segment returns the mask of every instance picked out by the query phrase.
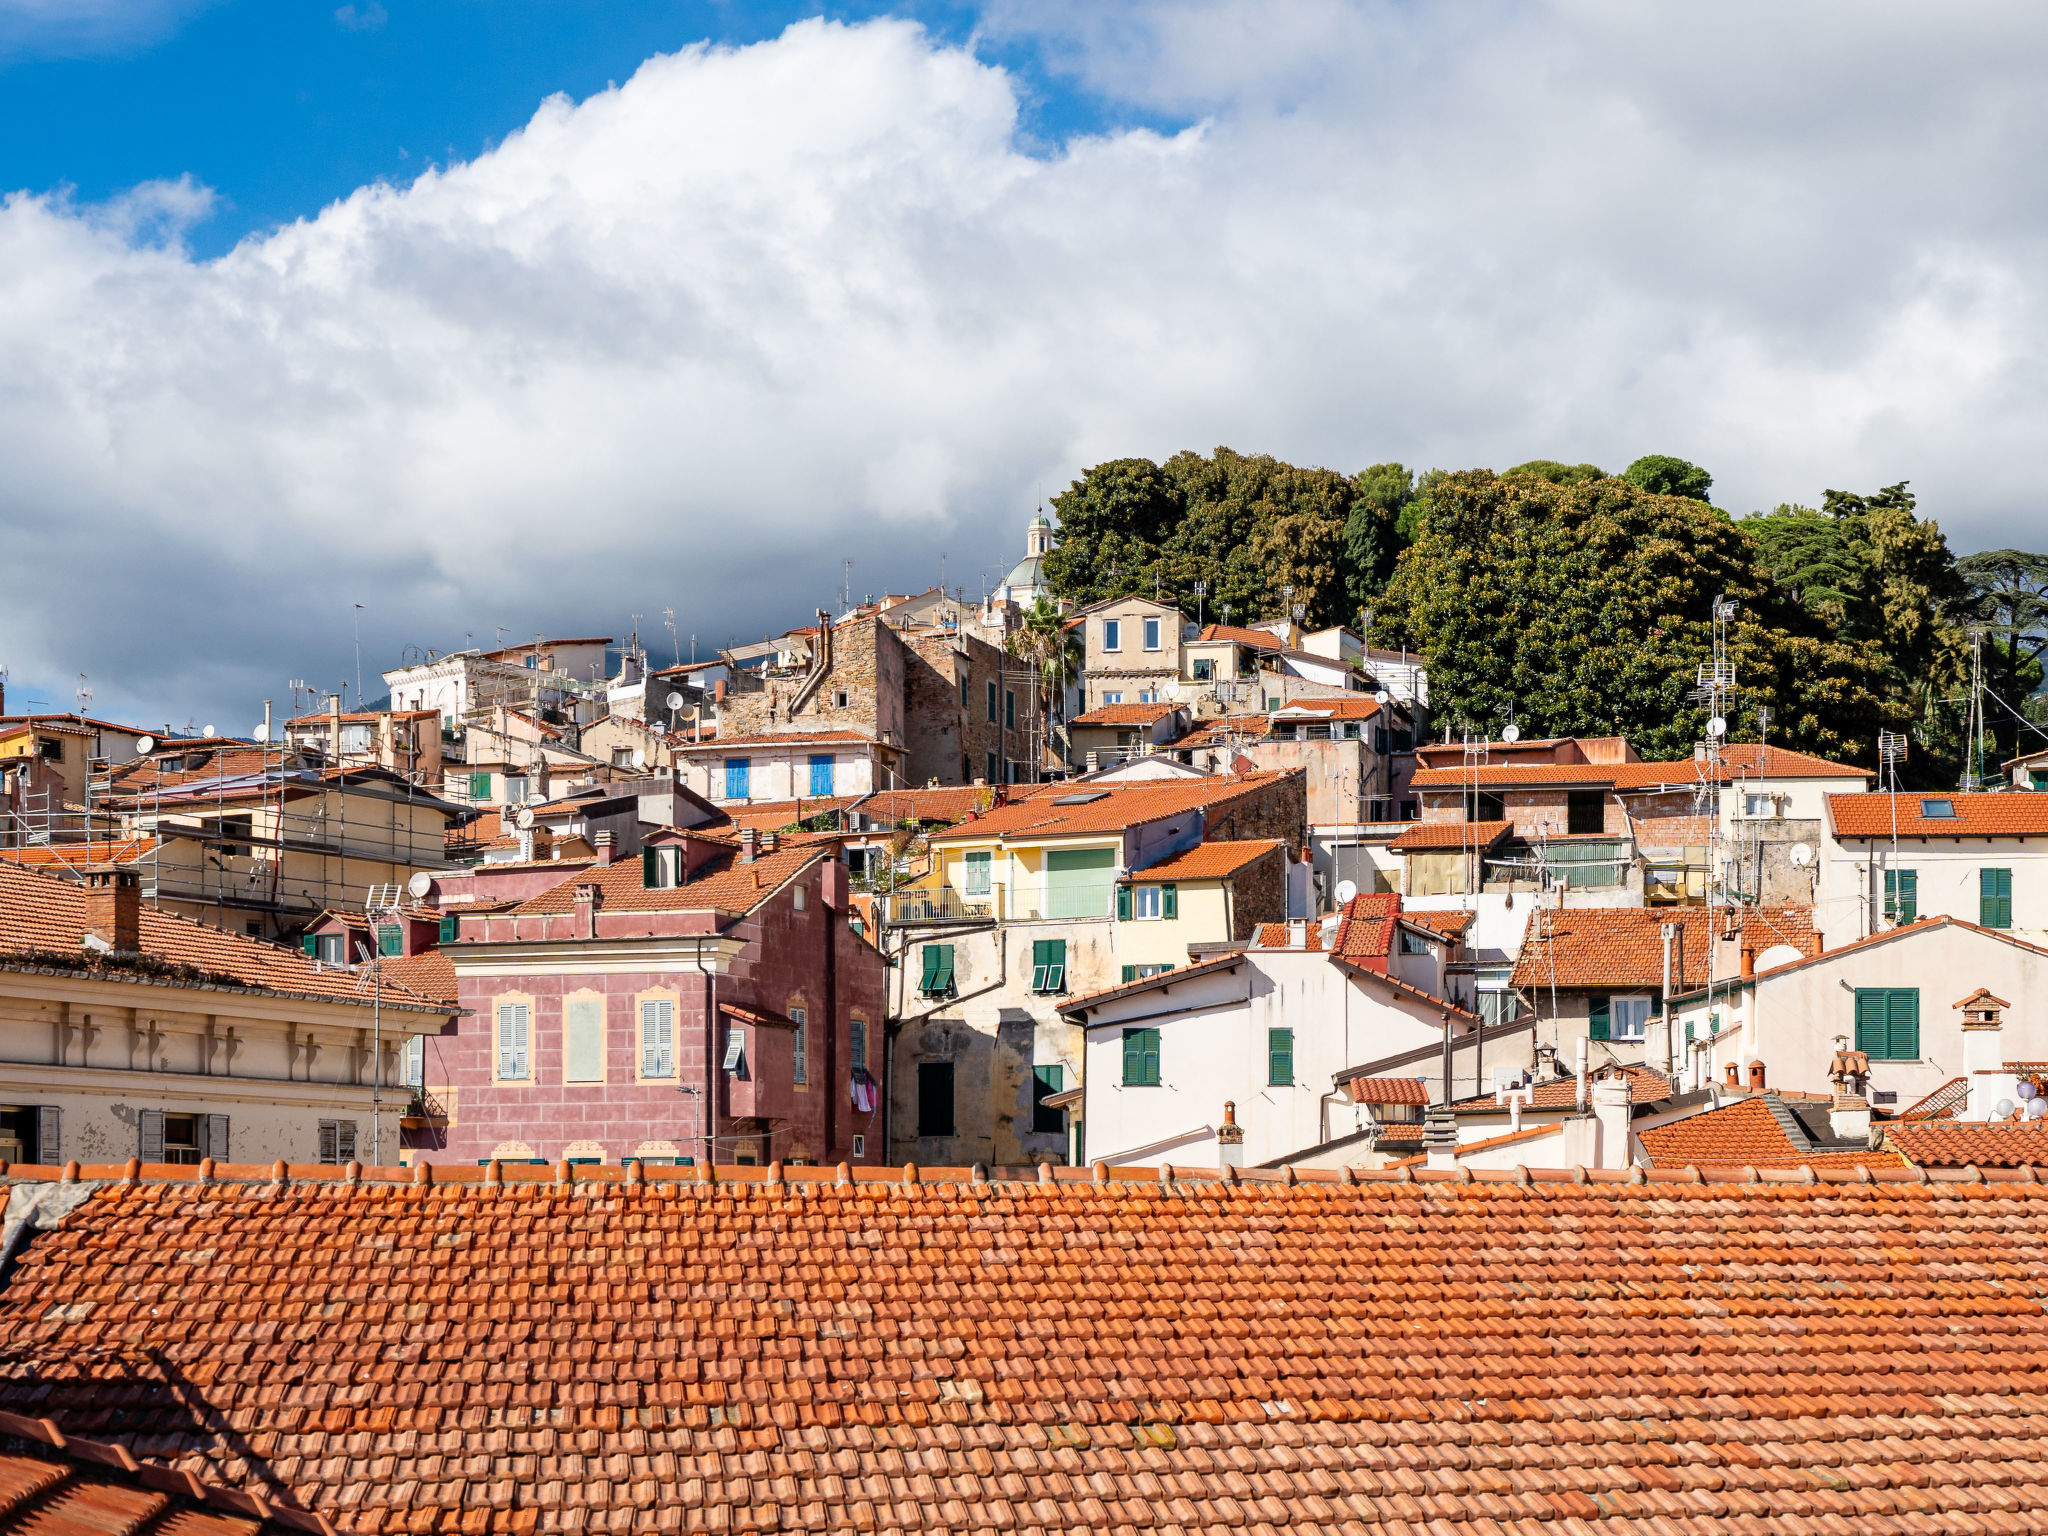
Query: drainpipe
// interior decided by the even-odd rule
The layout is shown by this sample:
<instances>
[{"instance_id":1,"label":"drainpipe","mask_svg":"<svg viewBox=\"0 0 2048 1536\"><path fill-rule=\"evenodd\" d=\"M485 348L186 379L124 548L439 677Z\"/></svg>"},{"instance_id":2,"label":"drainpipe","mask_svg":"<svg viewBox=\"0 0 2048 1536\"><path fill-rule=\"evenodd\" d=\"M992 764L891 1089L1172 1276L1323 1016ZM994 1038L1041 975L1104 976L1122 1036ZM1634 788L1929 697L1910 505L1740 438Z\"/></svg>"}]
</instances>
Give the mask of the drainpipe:
<instances>
[{"instance_id":1,"label":"drainpipe","mask_svg":"<svg viewBox=\"0 0 2048 1536\"><path fill-rule=\"evenodd\" d=\"M716 989L716 972L706 967L703 946L704 935L700 935L696 958L698 971L704 976L706 1003L705 1077L700 1108L700 1138L703 1144L704 1165L707 1169L715 1165L715 1129L719 1064Z\"/></svg>"},{"instance_id":2,"label":"drainpipe","mask_svg":"<svg viewBox=\"0 0 2048 1536\"><path fill-rule=\"evenodd\" d=\"M1674 942L1681 930L1676 922L1667 922L1661 925L1663 952L1663 974L1659 1000L1666 1037L1666 1078L1671 1079L1675 1064L1674 1026L1669 1012L1672 987Z\"/></svg>"}]
</instances>

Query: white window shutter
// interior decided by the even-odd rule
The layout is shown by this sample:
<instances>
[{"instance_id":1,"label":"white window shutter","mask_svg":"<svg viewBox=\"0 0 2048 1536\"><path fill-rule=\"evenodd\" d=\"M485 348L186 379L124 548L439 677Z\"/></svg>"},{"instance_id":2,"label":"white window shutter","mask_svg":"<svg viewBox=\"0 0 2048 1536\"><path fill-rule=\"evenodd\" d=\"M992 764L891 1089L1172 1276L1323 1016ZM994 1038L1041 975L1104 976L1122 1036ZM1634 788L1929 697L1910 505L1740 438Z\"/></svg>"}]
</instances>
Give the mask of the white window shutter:
<instances>
[{"instance_id":1,"label":"white window shutter","mask_svg":"<svg viewBox=\"0 0 2048 1536\"><path fill-rule=\"evenodd\" d=\"M339 1163L338 1122L322 1120L318 1124L318 1144L315 1161L323 1165L333 1165Z\"/></svg>"},{"instance_id":2,"label":"white window shutter","mask_svg":"<svg viewBox=\"0 0 2048 1536\"><path fill-rule=\"evenodd\" d=\"M55 1106L43 1106L38 1110L36 1159L39 1163L48 1166L62 1165L61 1110Z\"/></svg>"},{"instance_id":3,"label":"white window shutter","mask_svg":"<svg viewBox=\"0 0 2048 1536\"><path fill-rule=\"evenodd\" d=\"M139 1139L138 1154L142 1162L162 1162L164 1158L164 1113L160 1110L142 1110L138 1116Z\"/></svg>"},{"instance_id":4,"label":"white window shutter","mask_svg":"<svg viewBox=\"0 0 2048 1536\"><path fill-rule=\"evenodd\" d=\"M336 1122L338 1162L347 1163L355 1161L357 1157L357 1124L353 1120Z\"/></svg>"},{"instance_id":5,"label":"white window shutter","mask_svg":"<svg viewBox=\"0 0 2048 1536\"><path fill-rule=\"evenodd\" d=\"M507 1004L499 1008L498 1073L499 1079L524 1080L528 1075L528 1007L522 1004Z\"/></svg>"},{"instance_id":6,"label":"white window shutter","mask_svg":"<svg viewBox=\"0 0 2048 1536\"><path fill-rule=\"evenodd\" d=\"M210 1114L201 1117L200 1130L200 1156L222 1162L229 1161L229 1117L225 1115Z\"/></svg>"}]
</instances>

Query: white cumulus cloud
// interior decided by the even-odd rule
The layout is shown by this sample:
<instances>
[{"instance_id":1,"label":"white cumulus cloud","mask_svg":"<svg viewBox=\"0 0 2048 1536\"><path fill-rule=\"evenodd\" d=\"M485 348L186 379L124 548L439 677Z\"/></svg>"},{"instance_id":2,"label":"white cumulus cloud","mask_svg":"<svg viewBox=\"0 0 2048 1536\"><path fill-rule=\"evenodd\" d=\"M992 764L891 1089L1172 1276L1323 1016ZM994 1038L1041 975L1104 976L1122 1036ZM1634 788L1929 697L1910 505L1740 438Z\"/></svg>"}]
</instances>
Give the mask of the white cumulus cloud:
<instances>
[{"instance_id":1,"label":"white cumulus cloud","mask_svg":"<svg viewBox=\"0 0 2048 1536\"><path fill-rule=\"evenodd\" d=\"M156 184L99 209L21 193L0 204L0 664L52 686L89 672L103 710L245 728L288 678L350 679L349 605L364 602L365 681L406 642L445 647L510 628L615 632L670 605L707 646L803 620L854 558L857 593L951 577L970 586L1015 554L1032 499L1102 457L1229 445L1352 469L1385 457L1445 466L1672 452L1709 465L1722 503L1740 509L1909 477L1962 546L2046 541L2031 474L2042 382L2041 15L2029 9L1498 7L1195 4L1119 9L1047 3L988 13L984 35L1026 41L1102 96L1192 127L1026 142L1011 75L904 22L803 23L755 47L683 49L582 104L555 98L493 150L400 187L378 185L205 263L178 243L208 195L189 183Z\"/></svg>"}]
</instances>

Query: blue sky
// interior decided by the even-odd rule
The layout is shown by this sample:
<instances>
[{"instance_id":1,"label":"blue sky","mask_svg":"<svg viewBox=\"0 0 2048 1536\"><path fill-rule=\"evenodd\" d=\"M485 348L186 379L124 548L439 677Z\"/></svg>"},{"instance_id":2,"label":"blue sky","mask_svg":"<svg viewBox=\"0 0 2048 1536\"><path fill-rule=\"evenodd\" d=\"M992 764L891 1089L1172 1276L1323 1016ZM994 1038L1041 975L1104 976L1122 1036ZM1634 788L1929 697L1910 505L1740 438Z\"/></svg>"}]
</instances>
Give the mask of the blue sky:
<instances>
[{"instance_id":1,"label":"blue sky","mask_svg":"<svg viewBox=\"0 0 2048 1536\"><path fill-rule=\"evenodd\" d=\"M187 7L134 6L131 18L85 35L22 24L11 48L0 16L0 189L46 192L68 187L83 202L99 202L143 182L189 175L218 194L212 213L186 233L193 254L206 257L380 179L407 184L429 163L468 160L527 121L543 99L559 91L579 100L627 78L650 56L696 43L746 44L774 37L793 21L816 15L854 21L880 14L913 15L937 37L960 43L973 33L978 13L966 4L769 4L722 0L361 0L339 6L284 0L221 0ZM1033 47L981 38L978 52L1010 67L1025 84L1026 129L1049 142L1146 115L1109 109L1104 100L1043 69Z\"/></svg>"}]
</instances>

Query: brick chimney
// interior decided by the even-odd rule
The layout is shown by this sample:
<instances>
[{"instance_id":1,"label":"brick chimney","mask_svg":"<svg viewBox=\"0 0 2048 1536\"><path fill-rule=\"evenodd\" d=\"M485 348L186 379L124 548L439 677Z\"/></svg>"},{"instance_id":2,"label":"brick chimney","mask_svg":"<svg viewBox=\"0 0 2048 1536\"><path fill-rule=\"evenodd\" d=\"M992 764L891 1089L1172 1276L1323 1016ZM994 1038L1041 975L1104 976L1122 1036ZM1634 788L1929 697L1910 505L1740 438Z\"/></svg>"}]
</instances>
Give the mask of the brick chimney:
<instances>
[{"instance_id":1,"label":"brick chimney","mask_svg":"<svg viewBox=\"0 0 2048 1536\"><path fill-rule=\"evenodd\" d=\"M577 937L593 940L596 936L596 915L602 903L600 887L595 881L577 882L574 893Z\"/></svg>"},{"instance_id":2,"label":"brick chimney","mask_svg":"<svg viewBox=\"0 0 2048 1536\"><path fill-rule=\"evenodd\" d=\"M107 870L89 874L84 892L85 933L117 952L134 953L140 950L139 924L140 902L138 878L133 871Z\"/></svg>"},{"instance_id":3,"label":"brick chimney","mask_svg":"<svg viewBox=\"0 0 2048 1536\"><path fill-rule=\"evenodd\" d=\"M1237 1124L1234 1101L1225 1101L1223 1122L1217 1132L1219 1167L1243 1167L1243 1155L1244 1130Z\"/></svg>"},{"instance_id":4,"label":"brick chimney","mask_svg":"<svg viewBox=\"0 0 2048 1536\"><path fill-rule=\"evenodd\" d=\"M1981 987L1954 1005L1962 1014L1962 1069L1968 1080L1965 1118L1972 1121L1992 1120L1998 1100L2013 1096L2015 1078L2005 1070L2002 1037L2002 1010L2010 1004Z\"/></svg>"},{"instance_id":5,"label":"brick chimney","mask_svg":"<svg viewBox=\"0 0 2048 1536\"><path fill-rule=\"evenodd\" d=\"M751 863L755 861L759 850L759 838L757 830L751 826L741 828L740 841L740 863Z\"/></svg>"},{"instance_id":6,"label":"brick chimney","mask_svg":"<svg viewBox=\"0 0 2048 1536\"><path fill-rule=\"evenodd\" d=\"M599 830L593 834L592 840L595 851L595 861L598 867L610 866L614 859L614 834L609 830Z\"/></svg>"}]
</instances>

